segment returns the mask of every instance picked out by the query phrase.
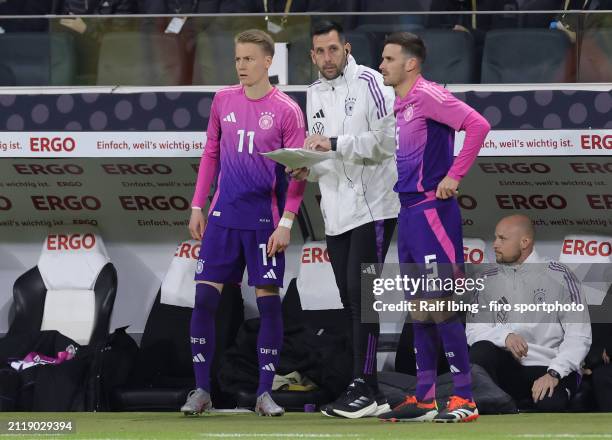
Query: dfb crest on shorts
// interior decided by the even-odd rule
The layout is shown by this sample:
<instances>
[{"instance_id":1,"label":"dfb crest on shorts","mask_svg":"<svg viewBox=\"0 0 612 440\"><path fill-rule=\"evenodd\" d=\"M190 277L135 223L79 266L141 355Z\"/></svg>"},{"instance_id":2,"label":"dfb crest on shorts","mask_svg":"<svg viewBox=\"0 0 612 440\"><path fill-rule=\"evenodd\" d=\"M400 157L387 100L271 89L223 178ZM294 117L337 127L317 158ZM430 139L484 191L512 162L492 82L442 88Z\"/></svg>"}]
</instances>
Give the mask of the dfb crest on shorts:
<instances>
[{"instance_id":1,"label":"dfb crest on shorts","mask_svg":"<svg viewBox=\"0 0 612 440\"><path fill-rule=\"evenodd\" d=\"M313 125L312 130L313 133L322 135L324 132L324 124L321 122L317 122Z\"/></svg>"},{"instance_id":2,"label":"dfb crest on shorts","mask_svg":"<svg viewBox=\"0 0 612 440\"><path fill-rule=\"evenodd\" d=\"M202 273L204 266L203 261L200 259L197 260L196 271L199 275L200 274Z\"/></svg>"},{"instance_id":3,"label":"dfb crest on shorts","mask_svg":"<svg viewBox=\"0 0 612 440\"><path fill-rule=\"evenodd\" d=\"M534 298L533 300L535 304L541 304L545 302L546 296L546 290L542 288L537 288L539 289L534 290Z\"/></svg>"},{"instance_id":4,"label":"dfb crest on shorts","mask_svg":"<svg viewBox=\"0 0 612 440\"><path fill-rule=\"evenodd\" d=\"M259 127L264 130L268 130L268 129L272 128L274 121L274 114L270 112L262 112L262 114L259 120Z\"/></svg>"},{"instance_id":5,"label":"dfb crest on shorts","mask_svg":"<svg viewBox=\"0 0 612 440\"><path fill-rule=\"evenodd\" d=\"M352 116L354 107L356 100L356 98L352 98L348 97L345 100L345 114L348 116Z\"/></svg>"}]
</instances>

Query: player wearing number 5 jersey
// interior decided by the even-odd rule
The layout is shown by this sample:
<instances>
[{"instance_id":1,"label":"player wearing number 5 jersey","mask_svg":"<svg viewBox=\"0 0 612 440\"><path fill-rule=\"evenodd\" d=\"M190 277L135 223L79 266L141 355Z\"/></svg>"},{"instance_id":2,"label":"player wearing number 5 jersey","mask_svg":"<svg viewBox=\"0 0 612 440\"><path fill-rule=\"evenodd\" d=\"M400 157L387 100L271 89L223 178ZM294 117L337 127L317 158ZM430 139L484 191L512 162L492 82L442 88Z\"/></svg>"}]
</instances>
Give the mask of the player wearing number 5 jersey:
<instances>
[{"instance_id":1,"label":"player wearing number 5 jersey","mask_svg":"<svg viewBox=\"0 0 612 440\"><path fill-rule=\"evenodd\" d=\"M425 80L420 73L426 51L422 39L405 31L389 35L385 42L381 67L385 85L393 86L396 93L395 103L398 177L395 189L399 194L401 206L398 222L398 246L399 262L417 264L427 268L427 274L439 279L453 277L458 266L463 263L462 223L456 196L459 182L465 175L478 154L490 128L488 122L478 113L438 84ZM381 416L384 420L401 421L463 422L478 418L478 411L472 397L471 376L464 328L454 312L411 311L417 369L417 384L415 396L410 396L391 412ZM441 339L453 378L454 392L445 409L438 413L435 397L438 340ZM465 142L459 155L453 160L454 136L457 130L466 130ZM450 292L418 292L425 301L435 301L444 304Z\"/></svg>"},{"instance_id":2,"label":"player wearing number 5 jersey","mask_svg":"<svg viewBox=\"0 0 612 440\"><path fill-rule=\"evenodd\" d=\"M181 411L187 414L198 414L210 407L210 368L215 348L215 315L224 283L240 283L246 265L248 272L248 284L256 287L257 303L261 318L257 346L259 370L256 411L259 415L278 416L284 412L269 395L280 354L283 337L283 327L278 287L282 286L284 271L284 251L289 243L291 225L300 205L304 190L304 183L293 180L289 182L282 166L264 157L260 153L286 148L302 147L305 137L305 121L299 106L289 97L270 84L268 74L274 52L274 41L264 31L250 30L236 36L236 68L241 84L218 91L213 100L209 120L205 150L201 160L192 207L190 230L193 237L202 241L195 278L197 282L195 301L191 323L191 342L197 389L191 393ZM207 219L202 213L213 179L218 174L217 189L211 202Z\"/></svg>"}]
</instances>

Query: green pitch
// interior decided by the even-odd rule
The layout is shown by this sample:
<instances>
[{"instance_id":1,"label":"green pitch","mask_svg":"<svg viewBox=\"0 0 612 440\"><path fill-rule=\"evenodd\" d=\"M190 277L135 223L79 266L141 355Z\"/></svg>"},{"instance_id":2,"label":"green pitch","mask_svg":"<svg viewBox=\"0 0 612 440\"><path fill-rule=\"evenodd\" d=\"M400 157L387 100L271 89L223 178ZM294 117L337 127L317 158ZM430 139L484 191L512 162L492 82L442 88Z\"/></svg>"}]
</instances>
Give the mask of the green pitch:
<instances>
[{"instance_id":1,"label":"green pitch","mask_svg":"<svg viewBox=\"0 0 612 440\"><path fill-rule=\"evenodd\" d=\"M249 414L213 414L196 417L185 417L178 413L0 413L2 428L0 439L93 439L105 440L114 439L186 440L191 439L269 439L273 440L288 439L354 439L358 440L397 439L419 440L458 439L531 439L544 440L557 439L561 440L578 439L612 439L612 414L528 414L497 416L482 416L474 423L442 425L438 424L384 423L374 419L347 420L325 417L318 413L313 414L291 413L279 418L264 418ZM6 427L9 420L13 421L54 420L72 420L77 433L64 435L46 435L30 433L22 435L7 434Z\"/></svg>"}]
</instances>

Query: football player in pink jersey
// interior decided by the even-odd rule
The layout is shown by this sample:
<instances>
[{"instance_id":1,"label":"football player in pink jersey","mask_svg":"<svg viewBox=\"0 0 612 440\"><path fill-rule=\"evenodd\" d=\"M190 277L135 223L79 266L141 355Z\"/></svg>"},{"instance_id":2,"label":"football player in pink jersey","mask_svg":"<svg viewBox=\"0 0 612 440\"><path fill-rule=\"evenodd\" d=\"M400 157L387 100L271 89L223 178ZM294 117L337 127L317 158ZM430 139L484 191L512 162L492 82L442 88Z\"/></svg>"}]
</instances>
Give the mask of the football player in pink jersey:
<instances>
[{"instance_id":1,"label":"football player in pink jersey","mask_svg":"<svg viewBox=\"0 0 612 440\"><path fill-rule=\"evenodd\" d=\"M460 180L465 176L476 157L490 129L488 122L478 113L438 84L426 80L420 73L426 54L424 43L418 36L405 32L391 34L385 42L381 67L385 85L393 86L396 93L395 105L397 149L396 156L398 179L394 189L398 192L401 206L398 222L398 251L400 263L418 264L424 269L408 270L417 274L424 271L436 278L452 278L463 261L462 223L459 207L455 198ZM414 331L414 345L417 367L417 388L414 396L409 396L391 412L380 416L383 420L406 421L466 422L477 419L478 412L472 396L471 375L465 331L459 318L453 311L430 312L426 311L411 312ZM441 339L453 378L454 392L444 409L438 413L435 396L438 338ZM448 300L454 293L446 291L418 292L417 298L432 302ZM464 145L457 157L453 159L455 131L466 130Z\"/></svg>"},{"instance_id":2,"label":"football player in pink jersey","mask_svg":"<svg viewBox=\"0 0 612 440\"><path fill-rule=\"evenodd\" d=\"M278 287L282 287L284 272L284 251L289 244L291 227L302 199L305 183L293 180L289 181L283 167L259 154L282 148L301 148L305 138L305 121L301 109L291 98L270 84L268 76L274 53L274 42L268 34L259 30L249 30L237 35L235 42L235 62L240 84L219 90L214 97L209 118L205 150L201 159L192 207L189 229L193 238L202 240L195 278L197 283L191 325L191 343L197 388L189 396L181 411L186 414L198 414L211 407L210 390L210 369L215 349L215 316L224 283L241 283L245 265L248 269L248 284L256 287L257 303L260 314L260 327L257 344L259 367L259 386L257 390L256 414L268 416L281 416L285 411L274 402L269 394L279 360L283 338L283 325ZM202 213L215 175L217 177L217 188L206 216Z\"/></svg>"}]
</instances>

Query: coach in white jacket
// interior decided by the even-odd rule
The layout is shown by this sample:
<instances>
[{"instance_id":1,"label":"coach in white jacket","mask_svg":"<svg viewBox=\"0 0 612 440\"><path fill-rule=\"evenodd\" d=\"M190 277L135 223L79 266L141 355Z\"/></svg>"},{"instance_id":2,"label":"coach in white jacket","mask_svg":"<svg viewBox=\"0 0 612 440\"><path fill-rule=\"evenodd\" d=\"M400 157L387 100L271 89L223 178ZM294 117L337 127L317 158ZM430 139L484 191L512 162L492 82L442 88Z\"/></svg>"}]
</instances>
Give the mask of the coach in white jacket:
<instances>
[{"instance_id":1,"label":"coach in white jacket","mask_svg":"<svg viewBox=\"0 0 612 440\"><path fill-rule=\"evenodd\" d=\"M591 345L591 330L588 309L580 290L580 284L572 272L560 263L541 259L534 250L534 232L530 219L523 215L514 215L502 219L496 226L494 248L498 265L485 271L484 288L477 296L481 311L468 317L466 330L471 362L482 366L499 386L519 402L529 399L535 409L548 412L565 410L577 386L580 367ZM516 305L555 305L555 309L548 313L542 311L521 313L515 309ZM510 312L502 308L504 304L511 308Z\"/></svg>"},{"instance_id":2,"label":"coach in white jacket","mask_svg":"<svg viewBox=\"0 0 612 440\"><path fill-rule=\"evenodd\" d=\"M347 391L323 410L326 415L353 418L357 418L389 411L385 397L378 392L376 353L379 334L378 314L374 311L372 289L362 297L362 281L370 284L377 274L362 274L361 264L383 263L394 230L400 205L397 194L392 191L398 176L394 159L396 148L393 107L395 96L392 88L384 86L381 73L358 64L350 54L350 43L346 42L341 25L325 21L314 25L311 56L320 73L319 78L307 89L307 116L310 135L305 142L304 148L330 152L331 159L294 173L299 177L319 182L321 197L321 208L325 224L327 247L342 302L351 324L354 359L352 372L346 372L353 379Z\"/></svg>"}]
</instances>

